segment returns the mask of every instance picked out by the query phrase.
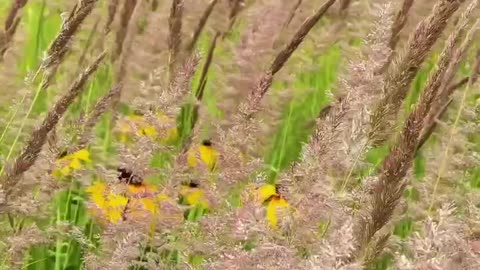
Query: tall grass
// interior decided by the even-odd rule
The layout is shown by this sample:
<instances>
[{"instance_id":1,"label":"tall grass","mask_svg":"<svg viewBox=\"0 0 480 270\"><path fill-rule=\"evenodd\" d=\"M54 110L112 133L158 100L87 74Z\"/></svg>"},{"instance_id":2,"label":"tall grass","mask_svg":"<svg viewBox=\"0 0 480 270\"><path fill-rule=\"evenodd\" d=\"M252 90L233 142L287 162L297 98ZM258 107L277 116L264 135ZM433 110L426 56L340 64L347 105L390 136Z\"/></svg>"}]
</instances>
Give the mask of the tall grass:
<instances>
[{"instance_id":1,"label":"tall grass","mask_svg":"<svg viewBox=\"0 0 480 270\"><path fill-rule=\"evenodd\" d=\"M5 26L0 35L0 79L3 89L0 147L0 264L2 269L439 269L478 269L480 265L479 233L480 143L479 131L480 99L477 82L479 73L477 1L438 0L434 1L280 1L206 0L202 1L82 0L71 2L36 0L13 0L0 3L0 24Z\"/></svg>"}]
</instances>

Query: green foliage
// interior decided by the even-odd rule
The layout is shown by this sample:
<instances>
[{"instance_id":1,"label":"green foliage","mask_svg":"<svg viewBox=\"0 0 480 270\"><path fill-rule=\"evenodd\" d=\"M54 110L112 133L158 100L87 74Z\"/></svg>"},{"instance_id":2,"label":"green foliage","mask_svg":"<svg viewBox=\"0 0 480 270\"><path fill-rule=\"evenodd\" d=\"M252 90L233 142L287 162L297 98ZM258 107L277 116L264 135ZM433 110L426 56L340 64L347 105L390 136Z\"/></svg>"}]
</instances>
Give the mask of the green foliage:
<instances>
[{"instance_id":1,"label":"green foliage","mask_svg":"<svg viewBox=\"0 0 480 270\"><path fill-rule=\"evenodd\" d=\"M316 68L312 70L302 71L298 73L292 87L296 90L295 98L287 107L282 122L272 141L272 145L265 158L266 162L269 166L269 182L275 182L280 170L285 168L294 161L297 160L302 149L302 145L307 142L309 136L313 130L315 125L315 120L321 111L330 101L329 94L337 77L337 72L340 62L341 56L339 47L333 46L322 55L309 59ZM277 85L276 87L283 89L283 85Z\"/></svg>"}]
</instances>

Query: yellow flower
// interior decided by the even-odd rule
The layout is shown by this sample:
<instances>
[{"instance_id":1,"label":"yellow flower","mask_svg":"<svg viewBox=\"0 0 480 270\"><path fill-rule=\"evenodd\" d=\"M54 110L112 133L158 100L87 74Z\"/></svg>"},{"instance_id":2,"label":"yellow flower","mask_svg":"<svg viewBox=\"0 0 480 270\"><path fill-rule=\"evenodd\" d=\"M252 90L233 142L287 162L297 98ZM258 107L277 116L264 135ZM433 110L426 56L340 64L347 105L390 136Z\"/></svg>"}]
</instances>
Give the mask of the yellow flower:
<instances>
[{"instance_id":1,"label":"yellow flower","mask_svg":"<svg viewBox=\"0 0 480 270\"><path fill-rule=\"evenodd\" d=\"M288 201L283 198L278 192L277 185L265 184L257 189L257 193L256 197L258 201L266 205L266 218L271 228L277 228L279 220L286 217L292 208L289 204Z\"/></svg>"},{"instance_id":2,"label":"yellow flower","mask_svg":"<svg viewBox=\"0 0 480 270\"><path fill-rule=\"evenodd\" d=\"M204 140L201 144L195 147L190 148L188 152L188 159L187 159L189 166L194 167L198 165L199 161L198 158L210 171L214 171L216 167L218 159L218 152L212 147L212 143L208 140Z\"/></svg>"},{"instance_id":3,"label":"yellow flower","mask_svg":"<svg viewBox=\"0 0 480 270\"><path fill-rule=\"evenodd\" d=\"M262 203L266 201L270 198L275 195L278 195L276 190L276 186L275 185L267 184L262 186L257 190L257 196L258 200L262 202Z\"/></svg>"},{"instance_id":4,"label":"yellow flower","mask_svg":"<svg viewBox=\"0 0 480 270\"><path fill-rule=\"evenodd\" d=\"M209 207L209 203L205 196L205 194L204 190L198 187L199 186L193 183L189 183L191 184L186 184L182 185L180 192L181 197L180 199L181 203L183 203L190 206L195 206L199 205L203 207L201 208L208 209Z\"/></svg>"},{"instance_id":5,"label":"yellow flower","mask_svg":"<svg viewBox=\"0 0 480 270\"><path fill-rule=\"evenodd\" d=\"M138 128L136 129L136 135L141 136L146 136L162 143L171 143L175 141L178 137L178 132L175 119L170 118L162 113L157 113L157 118L159 125L172 126L164 130L158 130L158 127L150 123L145 117L141 115L133 114L121 119L117 123L117 133L121 142L125 143L129 141L134 133L134 127Z\"/></svg>"},{"instance_id":6,"label":"yellow flower","mask_svg":"<svg viewBox=\"0 0 480 270\"><path fill-rule=\"evenodd\" d=\"M70 175L74 171L78 170L82 168L83 164L91 162L90 155L89 151L85 149L82 149L78 151L71 154L68 154L60 158L56 161L56 165L57 169L54 170L52 174L57 177L66 176Z\"/></svg>"},{"instance_id":7,"label":"yellow flower","mask_svg":"<svg viewBox=\"0 0 480 270\"><path fill-rule=\"evenodd\" d=\"M279 196L273 196L275 197L271 198L268 204L266 211L266 216L269 223L272 228L276 228L278 223L278 219L286 216L290 207L289 203L284 199Z\"/></svg>"},{"instance_id":8,"label":"yellow flower","mask_svg":"<svg viewBox=\"0 0 480 270\"><path fill-rule=\"evenodd\" d=\"M173 203L173 200L164 194L158 194L158 189L150 184L128 185L126 194L115 194L105 183L97 182L86 189L86 192L90 194L91 200L95 206L96 213L101 217L106 218L106 221L112 223L118 223L122 218L131 219L150 217L153 215L160 214L159 207L160 203L168 200Z\"/></svg>"}]
</instances>

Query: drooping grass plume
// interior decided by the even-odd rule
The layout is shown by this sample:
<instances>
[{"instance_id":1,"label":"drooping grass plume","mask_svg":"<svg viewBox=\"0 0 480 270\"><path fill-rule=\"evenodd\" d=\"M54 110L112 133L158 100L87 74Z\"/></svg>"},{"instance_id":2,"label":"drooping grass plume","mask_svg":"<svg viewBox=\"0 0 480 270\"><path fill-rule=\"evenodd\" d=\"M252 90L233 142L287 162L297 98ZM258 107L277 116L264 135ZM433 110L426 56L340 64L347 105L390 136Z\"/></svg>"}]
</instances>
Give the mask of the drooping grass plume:
<instances>
[{"instance_id":1,"label":"drooping grass plume","mask_svg":"<svg viewBox=\"0 0 480 270\"><path fill-rule=\"evenodd\" d=\"M134 37L137 31L136 23L141 15L141 5L143 4L143 0L126 0L122 14L121 19L121 28L117 33L116 46L121 46L121 48L117 47L115 59L119 58L116 64L115 76L115 80L120 83L125 79L125 75L127 70L127 66L131 52ZM128 8L128 11L124 10Z\"/></svg>"},{"instance_id":2,"label":"drooping grass plume","mask_svg":"<svg viewBox=\"0 0 480 270\"><path fill-rule=\"evenodd\" d=\"M336 1L337 0L327 0L311 17L307 18L294 35L290 41L275 57L272 63L261 78L255 87L250 91L248 99L248 107L245 112L247 113L246 117L249 118L255 113L261 100L272 84L274 75L283 67L293 53L303 41L310 31Z\"/></svg>"},{"instance_id":3,"label":"drooping grass plume","mask_svg":"<svg viewBox=\"0 0 480 270\"><path fill-rule=\"evenodd\" d=\"M378 181L375 182L373 189L369 196L369 202L362 215L358 220L356 226L356 250L354 255L366 264L370 264L374 258L372 254L376 254L383 247L376 245L382 242L377 241L384 236L378 233L390 220L398 204L401 197L404 193L407 183L404 178L412 163L416 150L421 139L421 133L425 126L425 120L429 113L437 114L439 109L433 106L440 93L440 88L444 79L448 76L448 68L453 60L452 56L461 40L467 24L468 16L472 13L470 8L464 14L463 19L449 37L437 64L437 69L431 73L422 93L420 99L414 109L409 115L406 121L402 132L398 140L393 146L390 152L384 160L378 177Z\"/></svg>"},{"instance_id":4,"label":"drooping grass plume","mask_svg":"<svg viewBox=\"0 0 480 270\"><path fill-rule=\"evenodd\" d=\"M105 24L103 30L104 34L108 34L111 30L111 26L116 16L117 12L119 8L119 0L110 0L108 6L108 14L107 19L105 22Z\"/></svg>"},{"instance_id":5,"label":"drooping grass plume","mask_svg":"<svg viewBox=\"0 0 480 270\"><path fill-rule=\"evenodd\" d=\"M229 34L233 27L239 14L243 9L245 5L245 0L230 0L228 1L230 8L230 12L228 18L229 23L225 31L222 36L222 38L224 38Z\"/></svg>"},{"instance_id":6,"label":"drooping grass plume","mask_svg":"<svg viewBox=\"0 0 480 270\"><path fill-rule=\"evenodd\" d=\"M138 1L136 0L125 0L122 9L120 16L120 25L116 33L115 44L116 48L113 55L113 59L116 60L122 53L124 48L124 44L127 34L132 16ZM114 1L113 1L109 7L109 20L114 20L115 12L118 8ZM108 27L106 26L105 30L111 28L109 24Z\"/></svg>"},{"instance_id":7,"label":"drooping grass plume","mask_svg":"<svg viewBox=\"0 0 480 270\"><path fill-rule=\"evenodd\" d=\"M404 0L402 6L397 13L391 29L391 37L389 42L389 46L392 52L387 62L382 66L378 69L377 73L381 74L387 70L392 61L395 56L395 50L399 41L401 32L407 22L408 14L415 0Z\"/></svg>"},{"instance_id":8,"label":"drooping grass plume","mask_svg":"<svg viewBox=\"0 0 480 270\"><path fill-rule=\"evenodd\" d=\"M401 105L407 95L409 88L419 69L421 64L423 63L432 47L444 30L450 18L460 6L461 2L456 0L439 0L435 5L430 15L418 24L414 32L412 33L406 46L406 50L395 58L394 65L389 68L385 75L385 84L383 88L384 98L380 101L371 118L371 129L369 137L372 145L376 146L381 144L389 138L391 134L392 127Z\"/></svg>"},{"instance_id":9,"label":"drooping grass plume","mask_svg":"<svg viewBox=\"0 0 480 270\"><path fill-rule=\"evenodd\" d=\"M48 113L42 122L42 124L33 131L30 138L25 147L15 160L11 166L3 167L2 172L6 168L4 176L2 178L2 186L6 191L7 195L12 188L16 185L23 173L27 171L35 162L41 150L47 139L48 133L56 126L60 119L74 101L82 92L86 83L91 76L98 68L105 57L106 53L102 52L95 60L85 71L81 73L78 77L70 86L67 92L59 99Z\"/></svg>"},{"instance_id":10,"label":"drooping grass plume","mask_svg":"<svg viewBox=\"0 0 480 270\"><path fill-rule=\"evenodd\" d=\"M7 17L5 21L3 33L0 34L0 61L2 61L5 54L14 36L19 23L21 19L19 13L23 7L27 4L28 0L15 0L11 5L10 10Z\"/></svg>"},{"instance_id":11,"label":"drooping grass plume","mask_svg":"<svg viewBox=\"0 0 480 270\"><path fill-rule=\"evenodd\" d=\"M90 140L92 130L98 122L100 118L106 111L110 109L114 100L119 94L123 85L121 84L117 84L110 89L94 106L92 110L87 117L83 123L82 132L79 136L78 141L78 146L73 147L69 152L73 152L81 149L86 147Z\"/></svg>"},{"instance_id":12,"label":"drooping grass plume","mask_svg":"<svg viewBox=\"0 0 480 270\"><path fill-rule=\"evenodd\" d=\"M169 60L168 64L169 68L169 73L172 78L176 67L179 63L181 61L180 57L182 40L181 39L184 2L183 0L173 0L170 10L169 22L168 50L169 48Z\"/></svg>"},{"instance_id":13,"label":"drooping grass plume","mask_svg":"<svg viewBox=\"0 0 480 270\"><path fill-rule=\"evenodd\" d=\"M88 53L91 47L93 41L97 32L100 20L100 18L97 18L89 33L89 34L83 49L78 61L78 65L75 74L78 74L84 63L86 59Z\"/></svg>"},{"instance_id":14,"label":"drooping grass plume","mask_svg":"<svg viewBox=\"0 0 480 270\"><path fill-rule=\"evenodd\" d=\"M317 126L308 143L305 150L311 155L319 159L325 168L332 164L338 167L344 166L352 167L347 174L351 174L356 162L363 153L366 142L366 131L368 130L369 110L381 96L381 89L384 82L380 74L376 74L376 70L386 62L389 54L388 43L390 36L390 30L388 26L392 23L391 5L377 6L375 12L376 21L364 43L364 47L357 57L356 61L352 61L348 66L345 73L341 78L340 91L335 101L323 110L317 122ZM348 183L350 175L347 175L342 185L343 190Z\"/></svg>"},{"instance_id":15,"label":"drooping grass plume","mask_svg":"<svg viewBox=\"0 0 480 270\"><path fill-rule=\"evenodd\" d=\"M295 16L299 8L302 3L302 0L297 0L297 2L293 6L289 13L288 18L285 23L283 28L284 28L288 27Z\"/></svg>"},{"instance_id":16,"label":"drooping grass plume","mask_svg":"<svg viewBox=\"0 0 480 270\"><path fill-rule=\"evenodd\" d=\"M46 76L44 76L42 84L43 84L42 88L46 89L55 75L56 71L70 48L71 41L85 19L92 11L98 1L99 0L81 0L76 4L66 20L65 20L59 33L55 40L51 44L47 52L47 56L42 63L40 69L45 71Z\"/></svg>"},{"instance_id":17,"label":"drooping grass plume","mask_svg":"<svg viewBox=\"0 0 480 270\"><path fill-rule=\"evenodd\" d=\"M40 95L40 92L46 90L55 76L58 68L63 61L70 48L70 44L74 36L87 16L91 13L98 0L80 0L73 8L68 17L64 22L57 36L48 48L46 57L41 64L34 76L32 82L43 70L43 75L42 80L35 91L33 98L29 107L21 122L20 126L17 131L13 142L11 145L6 158L6 162L8 162L23 131L26 122L31 115L34 107ZM3 167L1 173L4 169Z\"/></svg>"},{"instance_id":18,"label":"drooping grass plume","mask_svg":"<svg viewBox=\"0 0 480 270\"><path fill-rule=\"evenodd\" d=\"M475 35L478 30L478 20L470 29L461 45L454 51L450 57L448 65L445 69L445 74L440 85L436 86L440 88L438 97L434 102L432 111L427 117L425 121L425 126L421 136L419 146L418 144L417 151L426 142L433 132L437 124L437 122L446 112L449 106L452 102L451 96L455 90L462 86L464 79L457 83L453 83L454 77L458 70L461 61L471 46ZM455 30L459 32L464 30L468 22L467 19L478 5L478 1L472 1L465 12L462 15L462 17ZM475 61L471 75L466 81L468 84L472 85L477 81L480 70L480 61L477 56L477 60Z\"/></svg>"},{"instance_id":19,"label":"drooping grass plume","mask_svg":"<svg viewBox=\"0 0 480 270\"><path fill-rule=\"evenodd\" d=\"M207 6L203 14L198 23L197 27L196 27L191 40L187 45L186 47L186 51L189 55L195 47L196 44L211 14L214 9L215 6L218 2L218 0L211 0L209 4Z\"/></svg>"}]
</instances>

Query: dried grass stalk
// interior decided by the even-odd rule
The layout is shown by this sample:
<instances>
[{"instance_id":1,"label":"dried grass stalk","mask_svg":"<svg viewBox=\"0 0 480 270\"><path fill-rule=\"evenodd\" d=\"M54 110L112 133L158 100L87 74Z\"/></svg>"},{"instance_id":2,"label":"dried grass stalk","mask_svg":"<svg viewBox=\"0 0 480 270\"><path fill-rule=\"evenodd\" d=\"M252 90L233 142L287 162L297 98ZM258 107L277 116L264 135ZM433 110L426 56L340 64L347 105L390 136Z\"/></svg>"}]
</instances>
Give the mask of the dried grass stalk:
<instances>
[{"instance_id":1,"label":"dried grass stalk","mask_svg":"<svg viewBox=\"0 0 480 270\"><path fill-rule=\"evenodd\" d=\"M302 0L297 0L297 1L290 11L288 17L288 18L285 23L283 27L283 28L287 28L288 27L295 16L299 8L302 3Z\"/></svg>"},{"instance_id":2,"label":"dried grass stalk","mask_svg":"<svg viewBox=\"0 0 480 270\"><path fill-rule=\"evenodd\" d=\"M229 23L227 28L224 33L223 32L222 38L225 38L227 34L231 31L239 14L242 10L245 4L245 0L229 0L230 9L229 18Z\"/></svg>"},{"instance_id":3,"label":"dried grass stalk","mask_svg":"<svg viewBox=\"0 0 480 270\"><path fill-rule=\"evenodd\" d=\"M118 8L119 4L119 0L110 0L108 6L108 14L107 19L104 26L104 31L103 29L104 34L108 34L111 30L111 26L115 18Z\"/></svg>"},{"instance_id":4,"label":"dried grass stalk","mask_svg":"<svg viewBox=\"0 0 480 270\"><path fill-rule=\"evenodd\" d=\"M137 29L136 24L137 21L141 15L141 12L140 12L143 0L126 0L125 4L124 9L128 8L128 20L125 9L122 14L122 27L121 34L117 32L117 42L117 46L121 46L121 50L117 51L119 59L116 65L115 78L117 82L121 82L124 80L127 68L128 59L131 54L131 50L133 39ZM118 42L120 42L119 35L121 36L121 45Z\"/></svg>"},{"instance_id":5,"label":"dried grass stalk","mask_svg":"<svg viewBox=\"0 0 480 270\"><path fill-rule=\"evenodd\" d=\"M458 68L460 61L464 56L470 46L471 46L474 34L478 29L478 22L472 27L460 48L455 53L448 69L447 73L441 86L439 97L435 100L432 111L427 117L425 121L426 123L420 139L420 142L417 148L417 152L421 148L431 135L436 128L438 120L441 119L446 112L453 99L452 94L465 83L463 83L464 79L458 83L452 85L451 81L453 80L454 75ZM477 54L477 59L474 65L471 76L466 78L466 83L473 85L478 79L480 72L480 53Z\"/></svg>"},{"instance_id":6,"label":"dried grass stalk","mask_svg":"<svg viewBox=\"0 0 480 270\"><path fill-rule=\"evenodd\" d=\"M217 32L213 39L209 49L205 63L203 67L202 72L200 78L198 87L195 93L195 95L197 102L194 104L192 121L191 123L190 130L194 130L196 124L197 124L199 116L199 105L203 97L208 78L208 72L213 60L214 53L216 46L217 41L221 34L220 32ZM183 149L186 150L189 145L191 141L190 140L193 135L193 132L191 132L190 137L184 142Z\"/></svg>"},{"instance_id":7,"label":"dried grass stalk","mask_svg":"<svg viewBox=\"0 0 480 270\"><path fill-rule=\"evenodd\" d=\"M186 47L186 50L189 55L193 50L209 18L215 6L218 2L218 0L211 0L204 12L198 23L198 24L193 34L192 40L190 41Z\"/></svg>"},{"instance_id":8,"label":"dried grass stalk","mask_svg":"<svg viewBox=\"0 0 480 270\"><path fill-rule=\"evenodd\" d=\"M92 11L98 0L80 0L78 4L74 6L68 17L63 24L61 29L58 35L50 46L47 52L47 58L42 62L41 69L45 70L46 74L43 81L44 89L45 89L55 74L57 69L63 60L70 47L69 45L73 37L78 30L85 19Z\"/></svg>"},{"instance_id":9,"label":"dried grass stalk","mask_svg":"<svg viewBox=\"0 0 480 270\"><path fill-rule=\"evenodd\" d=\"M122 53L124 48L124 44L127 34L132 15L137 4L137 0L125 0L120 17L120 26L116 34L116 49L113 55L113 59L116 60ZM113 7L110 7L112 10L109 9L109 13L113 12Z\"/></svg>"},{"instance_id":10,"label":"dried grass stalk","mask_svg":"<svg viewBox=\"0 0 480 270\"><path fill-rule=\"evenodd\" d=\"M170 11L169 22L169 34L168 38L169 58L169 71L172 78L177 64L180 60L179 57L181 45L181 41L182 21L184 6L184 0L173 0Z\"/></svg>"},{"instance_id":11,"label":"dried grass stalk","mask_svg":"<svg viewBox=\"0 0 480 270\"><path fill-rule=\"evenodd\" d=\"M277 54L268 70L265 73L254 88L250 93L248 99L248 108L245 112L247 118L251 117L256 111L261 100L270 87L273 81L273 76L282 68L310 31L336 1L337 0L329 0L323 4L311 17L307 18L294 35L288 44Z\"/></svg>"},{"instance_id":12,"label":"dried grass stalk","mask_svg":"<svg viewBox=\"0 0 480 270\"><path fill-rule=\"evenodd\" d=\"M78 145L69 151L70 152L84 148L89 143L90 139L91 132L102 115L111 107L115 97L117 97L123 86L122 84L117 84L110 89L96 104L84 122L82 132L79 137Z\"/></svg>"},{"instance_id":13,"label":"dried grass stalk","mask_svg":"<svg viewBox=\"0 0 480 270\"><path fill-rule=\"evenodd\" d=\"M90 77L98 68L105 57L106 53L102 52L88 68L78 76L78 77L71 85L68 90L54 105L52 109L48 112L41 125L32 132L31 136L24 149L16 159L12 166L8 167L4 176L1 182L6 191L7 195L23 174L25 172L34 164L41 150L47 139L48 134L57 124L68 108L73 102L82 92L86 83Z\"/></svg>"},{"instance_id":14,"label":"dried grass stalk","mask_svg":"<svg viewBox=\"0 0 480 270\"><path fill-rule=\"evenodd\" d=\"M401 8L396 15L394 22L392 25L391 36L389 43L389 46L392 52L387 62L382 66L380 68L377 72L377 74L382 74L387 70L391 63L395 55L395 50L397 46L398 42L400 38L400 33L407 21L407 15L413 4L414 0L404 0Z\"/></svg>"},{"instance_id":15,"label":"dried grass stalk","mask_svg":"<svg viewBox=\"0 0 480 270\"><path fill-rule=\"evenodd\" d=\"M9 12L5 21L4 31L0 37L0 61L2 61L5 54L11 42L16 31L18 25L20 21L20 18L18 14L23 7L27 4L28 0L15 0L12 4Z\"/></svg>"},{"instance_id":16,"label":"dried grass stalk","mask_svg":"<svg viewBox=\"0 0 480 270\"><path fill-rule=\"evenodd\" d=\"M397 115L401 105L407 94L411 84L417 73L421 65L426 58L428 53L447 25L449 19L459 7L462 1L454 0L439 0L428 17L418 24L416 29L409 39L406 51L395 58L394 65L390 67L385 76L385 84L383 88L384 97L372 115L371 120L371 130L369 136L370 141L374 146L379 145L386 141L391 136L392 125Z\"/></svg>"},{"instance_id":17,"label":"dried grass stalk","mask_svg":"<svg viewBox=\"0 0 480 270\"><path fill-rule=\"evenodd\" d=\"M414 110L410 114L407 119L403 130L398 141L393 146L389 154L385 159L378 180L370 197L369 205L364 214L358 221L355 232L357 246L355 256L367 258L371 258L367 251L373 238L376 234L384 225L388 223L404 191L407 184L404 180L405 175L410 167L419 143L421 139L421 133L425 125L425 119L429 113L438 114L440 109L433 106L440 93L442 84L449 75L449 71L452 63L456 61L454 57L455 51L455 47L459 44L467 23L468 16L470 15L469 10L463 15L463 20L448 38L444 49L437 64L437 69L430 76L420 98ZM468 34L466 40L469 40Z\"/></svg>"}]
</instances>

